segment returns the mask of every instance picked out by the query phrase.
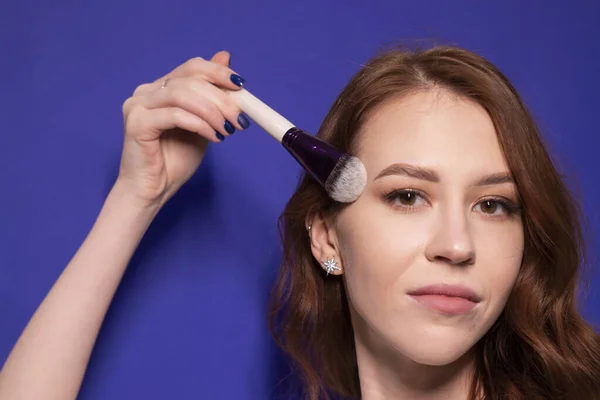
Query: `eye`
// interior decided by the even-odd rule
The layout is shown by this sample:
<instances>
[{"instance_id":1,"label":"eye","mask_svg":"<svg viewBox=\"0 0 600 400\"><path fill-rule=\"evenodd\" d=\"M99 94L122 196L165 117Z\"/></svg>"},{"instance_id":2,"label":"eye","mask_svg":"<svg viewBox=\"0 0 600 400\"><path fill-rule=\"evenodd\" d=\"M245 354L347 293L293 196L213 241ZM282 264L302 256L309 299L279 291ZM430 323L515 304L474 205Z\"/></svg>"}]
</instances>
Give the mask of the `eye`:
<instances>
[{"instance_id":1,"label":"eye","mask_svg":"<svg viewBox=\"0 0 600 400\"><path fill-rule=\"evenodd\" d=\"M398 189L390 192L384 196L386 202L394 207L405 210L411 210L417 208L421 205L426 202L424 195L420 191L412 189ZM489 198L480 201L475 207L475 211L479 211L489 217L498 217L514 215L520 213L520 206L504 198Z\"/></svg>"},{"instance_id":2,"label":"eye","mask_svg":"<svg viewBox=\"0 0 600 400\"><path fill-rule=\"evenodd\" d=\"M479 204L482 211L483 212L487 214L494 214L496 210L497 210L499 205L498 202L491 200L485 200Z\"/></svg>"},{"instance_id":3,"label":"eye","mask_svg":"<svg viewBox=\"0 0 600 400\"><path fill-rule=\"evenodd\" d=\"M490 216L509 215L517 214L521 208L512 202L502 199L492 198L494 199L486 199L479 202L476 206L476 209L478 206L482 213Z\"/></svg>"},{"instance_id":4,"label":"eye","mask_svg":"<svg viewBox=\"0 0 600 400\"><path fill-rule=\"evenodd\" d=\"M412 189L404 189L400 190L395 190L385 195L385 200L393 206L408 209L416 208L420 204L425 201L423 195L419 191Z\"/></svg>"}]
</instances>

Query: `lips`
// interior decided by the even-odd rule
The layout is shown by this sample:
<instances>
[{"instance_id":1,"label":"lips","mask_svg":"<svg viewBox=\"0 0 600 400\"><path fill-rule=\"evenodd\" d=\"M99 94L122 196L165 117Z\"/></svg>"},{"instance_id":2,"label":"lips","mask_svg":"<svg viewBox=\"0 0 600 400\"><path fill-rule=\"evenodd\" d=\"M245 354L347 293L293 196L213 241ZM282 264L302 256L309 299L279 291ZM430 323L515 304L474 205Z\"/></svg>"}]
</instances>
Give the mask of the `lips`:
<instances>
[{"instance_id":1,"label":"lips","mask_svg":"<svg viewBox=\"0 0 600 400\"><path fill-rule=\"evenodd\" d=\"M431 285L409 292L408 295L425 307L447 314L462 314L471 311L482 299L472 290L466 286L458 285Z\"/></svg>"}]
</instances>

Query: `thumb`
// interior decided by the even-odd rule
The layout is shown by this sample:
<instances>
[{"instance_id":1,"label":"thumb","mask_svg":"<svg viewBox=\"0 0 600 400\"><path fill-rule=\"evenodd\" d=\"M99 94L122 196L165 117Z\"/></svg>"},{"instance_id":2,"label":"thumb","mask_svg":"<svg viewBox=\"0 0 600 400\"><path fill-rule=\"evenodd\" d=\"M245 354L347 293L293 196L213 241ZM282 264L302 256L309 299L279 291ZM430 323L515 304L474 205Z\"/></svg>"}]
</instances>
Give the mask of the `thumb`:
<instances>
[{"instance_id":1,"label":"thumb","mask_svg":"<svg viewBox=\"0 0 600 400\"><path fill-rule=\"evenodd\" d=\"M228 67L229 65L230 59L231 57L229 52L224 50L214 54L210 61L223 65Z\"/></svg>"}]
</instances>

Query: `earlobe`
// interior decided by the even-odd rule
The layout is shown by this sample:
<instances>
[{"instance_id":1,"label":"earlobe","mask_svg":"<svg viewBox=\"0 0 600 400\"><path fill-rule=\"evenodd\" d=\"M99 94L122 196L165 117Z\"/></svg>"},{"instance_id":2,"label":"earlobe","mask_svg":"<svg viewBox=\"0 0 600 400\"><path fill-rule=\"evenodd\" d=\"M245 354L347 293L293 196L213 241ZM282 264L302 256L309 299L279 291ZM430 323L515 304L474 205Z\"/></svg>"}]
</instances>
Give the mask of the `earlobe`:
<instances>
[{"instance_id":1,"label":"earlobe","mask_svg":"<svg viewBox=\"0 0 600 400\"><path fill-rule=\"evenodd\" d=\"M326 271L327 275L327 276L331 274L334 275L340 275L343 273L342 269L338 266L338 262L335 260L335 256L333 256L329 259L325 259L327 260L322 261L324 270Z\"/></svg>"}]
</instances>

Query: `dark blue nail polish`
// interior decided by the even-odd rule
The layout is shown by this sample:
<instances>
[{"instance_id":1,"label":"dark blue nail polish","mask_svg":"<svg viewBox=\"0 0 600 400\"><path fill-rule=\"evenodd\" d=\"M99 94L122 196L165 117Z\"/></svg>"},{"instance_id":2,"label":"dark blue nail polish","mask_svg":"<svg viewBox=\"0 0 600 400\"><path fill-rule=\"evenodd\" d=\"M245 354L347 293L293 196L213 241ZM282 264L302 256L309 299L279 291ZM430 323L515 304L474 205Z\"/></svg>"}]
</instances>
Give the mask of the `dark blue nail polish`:
<instances>
[{"instance_id":1,"label":"dark blue nail polish","mask_svg":"<svg viewBox=\"0 0 600 400\"><path fill-rule=\"evenodd\" d=\"M225 136L220 133L221 132L216 131L216 137L221 141L225 140Z\"/></svg>"},{"instance_id":2,"label":"dark blue nail polish","mask_svg":"<svg viewBox=\"0 0 600 400\"><path fill-rule=\"evenodd\" d=\"M246 115L242 113L241 112L238 116L237 120L240 126L244 129L248 128L250 126L250 122Z\"/></svg>"},{"instance_id":3,"label":"dark blue nail polish","mask_svg":"<svg viewBox=\"0 0 600 400\"><path fill-rule=\"evenodd\" d=\"M233 134L235 132L235 128L230 122L226 120L224 124L224 127L226 131L230 134Z\"/></svg>"},{"instance_id":4,"label":"dark blue nail polish","mask_svg":"<svg viewBox=\"0 0 600 400\"><path fill-rule=\"evenodd\" d=\"M242 87L245 83L247 81L240 76L236 74L231 74L230 79L233 83L239 87Z\"/></svg>"}]
</instances>

